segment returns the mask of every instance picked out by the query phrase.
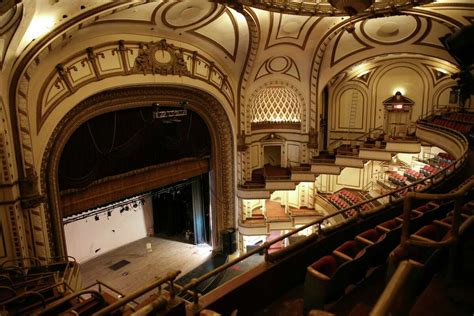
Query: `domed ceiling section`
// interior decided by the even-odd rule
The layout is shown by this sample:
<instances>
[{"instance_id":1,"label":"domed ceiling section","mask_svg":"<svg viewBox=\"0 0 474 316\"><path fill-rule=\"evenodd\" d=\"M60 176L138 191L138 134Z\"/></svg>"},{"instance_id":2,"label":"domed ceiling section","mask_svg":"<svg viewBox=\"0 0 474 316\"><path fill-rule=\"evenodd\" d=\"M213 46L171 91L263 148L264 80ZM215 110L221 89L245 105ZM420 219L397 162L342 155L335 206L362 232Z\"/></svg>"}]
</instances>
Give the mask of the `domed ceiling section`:
<instances>
[{"instance_id":1,"label":"domed ceiling section","mask_svg":"<svg viewBox=\"0 0 474 316\"><path fill-rule=\"evenodd\" d=\"M347 15L383 13L404 9L433 2L433 0L420 0L416 1L398 0L315 0L293 1L279 1L257 0L238 0L233 2L233 5L237 7L243 5L249 6L260 9L283 13L302 15L324 15L328 16L341 15ZM229 0L215 0L221 3L229 3Z\"/></svg>"},{"instance_id":2,"label":"domed ceiling section","mask_svg":"<svg viewBox=\"0 0 474 316\"><path fill-rule=\"evenodd\" d=\"M298 126L301 121L301 103L297 94L290 88L282 86L273 86L264 88L257 92L253 98L251 104L251 117L252 129L258 128L260 124L267 125L265 124L296 123Z\"/></svg>"}]
</instances>

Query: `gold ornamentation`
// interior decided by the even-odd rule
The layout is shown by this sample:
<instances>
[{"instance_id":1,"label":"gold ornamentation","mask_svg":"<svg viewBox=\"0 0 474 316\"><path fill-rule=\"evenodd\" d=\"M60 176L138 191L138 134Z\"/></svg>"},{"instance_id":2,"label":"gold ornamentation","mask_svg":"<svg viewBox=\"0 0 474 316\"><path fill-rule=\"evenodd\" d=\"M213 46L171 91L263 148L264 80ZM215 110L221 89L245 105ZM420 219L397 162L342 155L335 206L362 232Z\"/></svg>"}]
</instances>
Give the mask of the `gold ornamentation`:
<instances>
[{"instance_id":1,"label":"gold ornamentation","mask_svg":"<svg viewBox=\"0 0 474 316\"><path fill-rule=\"evenodd\" d=\"M133 72L146 74L177 75L189 75L190 73L184 60L183 49L167 43L165 39L158 42L142 43L139 44L139 51L134 63Z\"/></svg>"}]
</instances>

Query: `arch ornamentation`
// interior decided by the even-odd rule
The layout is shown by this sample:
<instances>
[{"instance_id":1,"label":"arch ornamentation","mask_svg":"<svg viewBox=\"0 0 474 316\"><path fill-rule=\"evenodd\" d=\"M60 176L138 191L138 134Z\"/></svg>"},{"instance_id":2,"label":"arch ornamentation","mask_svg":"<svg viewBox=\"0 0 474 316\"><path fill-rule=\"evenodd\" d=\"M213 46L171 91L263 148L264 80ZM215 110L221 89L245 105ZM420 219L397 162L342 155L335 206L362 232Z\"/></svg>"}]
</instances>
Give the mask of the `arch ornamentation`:
<instances>
[{"instance_id":1,"label":"arch ornamentation","mask_svg":"<svg viewBox=\"0 0 474 316\"><path fill-rule=\"evenodd\" d=\"M218 247L220 243L218 232L226 228L235 227L234 142L231 124L224 109L217 99L203 91L189 87L166 85L146 85L142 86L132 86L100 92L84 100L67 113L57 124L49 140L43 155L40 174L41 187L46 196L47 202L45 206L46 217L49 224L47 228L49 237L53 242L56 255L65 255L66 247L60 205L58 174L59 161L64 147L73 133L81 124L94 117L112 111L149 105L159 99L161 105L173 105L183 100L187 100L189 104L189 109L197 113L205 122L209 130L212 146L210 167L211 188L212 224L213 234L212 239L214 247Z\"/></svg>"}]
</instances>

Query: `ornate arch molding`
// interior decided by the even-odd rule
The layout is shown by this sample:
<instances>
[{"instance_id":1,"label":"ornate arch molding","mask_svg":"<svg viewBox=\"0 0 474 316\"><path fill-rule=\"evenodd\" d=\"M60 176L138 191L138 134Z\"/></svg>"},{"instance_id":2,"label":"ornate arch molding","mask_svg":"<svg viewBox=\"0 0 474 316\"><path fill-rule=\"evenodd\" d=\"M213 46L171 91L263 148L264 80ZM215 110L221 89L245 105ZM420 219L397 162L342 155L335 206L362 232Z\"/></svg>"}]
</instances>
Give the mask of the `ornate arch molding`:
<instances>
[{"instance_id":1,"label":"ornate arch molding","mask_svg":"<svg viewBox=\"0 0 474 316\"><path fill-rule=\"evenodd\" d=\"M211 195L212 215L213 240L214 246L219 246L218 232L225 228L235 227L234 156L234 150L233 135L230 121L224 109L217 99L205 92L194 88L179 86L162 85L160 86L138 86L109 90L94 95L84 100L65 115L57 124L46 146L42 160L40 177L42 192L46 193L47 203L45 210L49 225L48 234L53 243L57 255L64 255L66 251L58 183L58 166L63 149L73 132L82 124L93 117L116 110L144 106L160 100L160 104L171 105L186 99L189 103L189 108L202 117L208 127L211 137L212 146L211 163Z\"/></svg>"}]
</instances>

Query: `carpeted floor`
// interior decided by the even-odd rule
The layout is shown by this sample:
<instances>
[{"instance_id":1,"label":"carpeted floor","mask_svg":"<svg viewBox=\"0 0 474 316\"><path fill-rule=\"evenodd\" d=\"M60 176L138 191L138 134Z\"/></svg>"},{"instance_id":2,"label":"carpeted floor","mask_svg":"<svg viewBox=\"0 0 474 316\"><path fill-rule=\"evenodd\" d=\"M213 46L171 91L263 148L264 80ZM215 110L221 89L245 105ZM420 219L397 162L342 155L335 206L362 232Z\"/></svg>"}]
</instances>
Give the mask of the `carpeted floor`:
<instances>
[{"instance_id":1,"label":"carpeted floor","mask_svg":"<svg viewBox=\"0 0 474 316\"><path fill-rule=\"evenodd\" d=\"M209 292L224 283L230 280L244 272L254 267L258 264L264 261L263 256L256 254L234 265L226 270L216 275L201 283L197 287L199 293L204 294ZM190 282L194 278L198 278L226 263L228 260L228 256L218 253L214 253L211 257L194 269L175 281L175 284L183 286ZM187 300L191 300L191 296L188 294L179 295Z\"/></svg>"}]
</instances>

